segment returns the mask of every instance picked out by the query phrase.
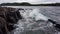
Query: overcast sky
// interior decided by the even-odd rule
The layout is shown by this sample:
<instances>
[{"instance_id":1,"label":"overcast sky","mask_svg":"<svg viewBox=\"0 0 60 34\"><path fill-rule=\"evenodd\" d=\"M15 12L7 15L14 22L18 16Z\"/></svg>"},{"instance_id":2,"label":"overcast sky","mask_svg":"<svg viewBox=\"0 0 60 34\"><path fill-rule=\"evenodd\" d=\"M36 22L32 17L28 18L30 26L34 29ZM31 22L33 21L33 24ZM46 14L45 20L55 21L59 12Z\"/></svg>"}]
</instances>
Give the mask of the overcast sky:
<instances>
[{"instance_id":1,"label":"overcast sky","mask_svg":"<svg viewBox=\"0 0 60 34\"><path fill-rule=\"evenodd\" d=\"M27 2L35 4L44 3L44 2L47 3L51 2L49 3L54 2L60 2L60 0L0 0L0 3L7 2L12 2L10 3L15 2L20 2L18 3L23 2Z\"/></svg>"}]
</instances>

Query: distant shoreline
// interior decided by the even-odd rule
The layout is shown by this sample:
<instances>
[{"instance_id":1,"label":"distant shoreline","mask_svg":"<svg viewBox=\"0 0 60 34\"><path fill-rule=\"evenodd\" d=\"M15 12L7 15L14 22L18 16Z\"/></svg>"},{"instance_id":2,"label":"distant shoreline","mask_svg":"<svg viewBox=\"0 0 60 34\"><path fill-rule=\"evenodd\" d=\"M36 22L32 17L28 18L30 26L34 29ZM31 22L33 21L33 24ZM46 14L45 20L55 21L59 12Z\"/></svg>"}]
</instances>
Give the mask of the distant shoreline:
<instances>
[{"instance_id":1,"label":"distant shoreline","mask_svg":"<svg viewBox=\"0 0 60 34\"><path fill-rule=\"evenodd\" d=\"M32 4L25 2L21 3L4 3L0 4L0 6L60 6L60 3L56 3L46 4Z\"/></svg>"}]
</instances>

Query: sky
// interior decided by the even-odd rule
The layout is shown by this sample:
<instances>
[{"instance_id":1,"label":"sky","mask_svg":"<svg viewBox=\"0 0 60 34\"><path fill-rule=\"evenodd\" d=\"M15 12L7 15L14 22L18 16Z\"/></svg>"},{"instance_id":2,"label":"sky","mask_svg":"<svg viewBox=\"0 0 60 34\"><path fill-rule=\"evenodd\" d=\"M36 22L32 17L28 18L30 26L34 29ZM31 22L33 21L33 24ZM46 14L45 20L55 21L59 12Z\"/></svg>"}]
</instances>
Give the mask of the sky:
<instances>
[{"instance_id":1,"label":"sky","mask_svg":"<svg viewBox=\"0 0 60 34\"><path fill-rule=\"evenodd\" d=\"M13 3L11 2L18 2L19 3L24 2L28 2L34 4L46 3L50 3L54 2L52 3L59 2L60 2L60 0L0 0L0 3L6 3L4 2L8 3L7 2Z\"/></svg>"}]
</instances>

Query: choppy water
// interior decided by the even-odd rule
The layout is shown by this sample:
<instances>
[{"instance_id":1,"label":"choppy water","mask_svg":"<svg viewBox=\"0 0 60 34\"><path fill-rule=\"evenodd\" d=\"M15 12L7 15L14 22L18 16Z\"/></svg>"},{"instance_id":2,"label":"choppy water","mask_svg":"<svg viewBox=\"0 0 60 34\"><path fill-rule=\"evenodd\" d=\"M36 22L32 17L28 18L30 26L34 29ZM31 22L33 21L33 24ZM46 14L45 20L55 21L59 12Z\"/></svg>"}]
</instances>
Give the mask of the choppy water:
<instances>
[{"instance_id":1,"label":"choppy water","mask_svg":"<svg viewBox=\"0 0 60 34\"><path fill-rule=\"evenodd\" d=\"M25 15L24 16L26 16L25 18L27 19L23 19L18 21L18 25L19 27L18 28L12 31L12 33L11 34L55 34L56 32L55 32L55 28L52 26L50 22L45 22L45 21L38 21L36 22L34 19L29 19L29 18L26 18L26 17L29 17ZM25 11L29 11L30 12L30 9L39 8L42 14L44 14L45 16L47 16L53 20L56 20L60 24L59 22L60 22L60 7L56 7L56 6L54 7L54 6L34 6L34 7L33 6L28 7L28 6L24 6L24 7L21 6L11 6L11 7L13 7L13 8L24 8L24 9L29 9ZM10 6L9 6L10 7ZM27 14L28 15L28 14Z\"/></svg>"}]
</instances>

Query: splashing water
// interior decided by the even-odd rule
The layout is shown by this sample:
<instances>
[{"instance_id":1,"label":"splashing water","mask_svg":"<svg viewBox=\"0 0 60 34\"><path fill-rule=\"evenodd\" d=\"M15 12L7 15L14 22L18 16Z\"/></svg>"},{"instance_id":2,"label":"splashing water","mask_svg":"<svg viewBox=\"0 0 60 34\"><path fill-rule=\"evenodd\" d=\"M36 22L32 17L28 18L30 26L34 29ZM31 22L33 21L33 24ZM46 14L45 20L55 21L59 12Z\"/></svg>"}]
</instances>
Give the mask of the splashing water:
<instances>
[{"instance_id":1,"label":"splashing water","mask_svg":"<svg viewBox=\"0 0 60 34\"><path fill-rule=\"evenodd\" d=\"M33 31L29 33L32 34L34 33L34 34L37 34L37 33L40 34L40 33L43 34L44 33L44 34L54 34L55 33L55 30L53 29L54 28L51 23L48 23L46 21L40 21L39 19L38 21L35 21L36 20L29 17L29 14L30 12L29 11L26 11L26 12L23 11L22 13L20 10L21 14L24 17L24 19L18 21L18 23L17 26L19 27L12 31L12 34L21 34L22 33L26 34L27 33L27 34L29 34L27 31ZM32 32L34 32L32 33ZM26 32L26 33L25 33ZM35 33L36 32L36 33Z\"/></svg>"}]
</instances>

